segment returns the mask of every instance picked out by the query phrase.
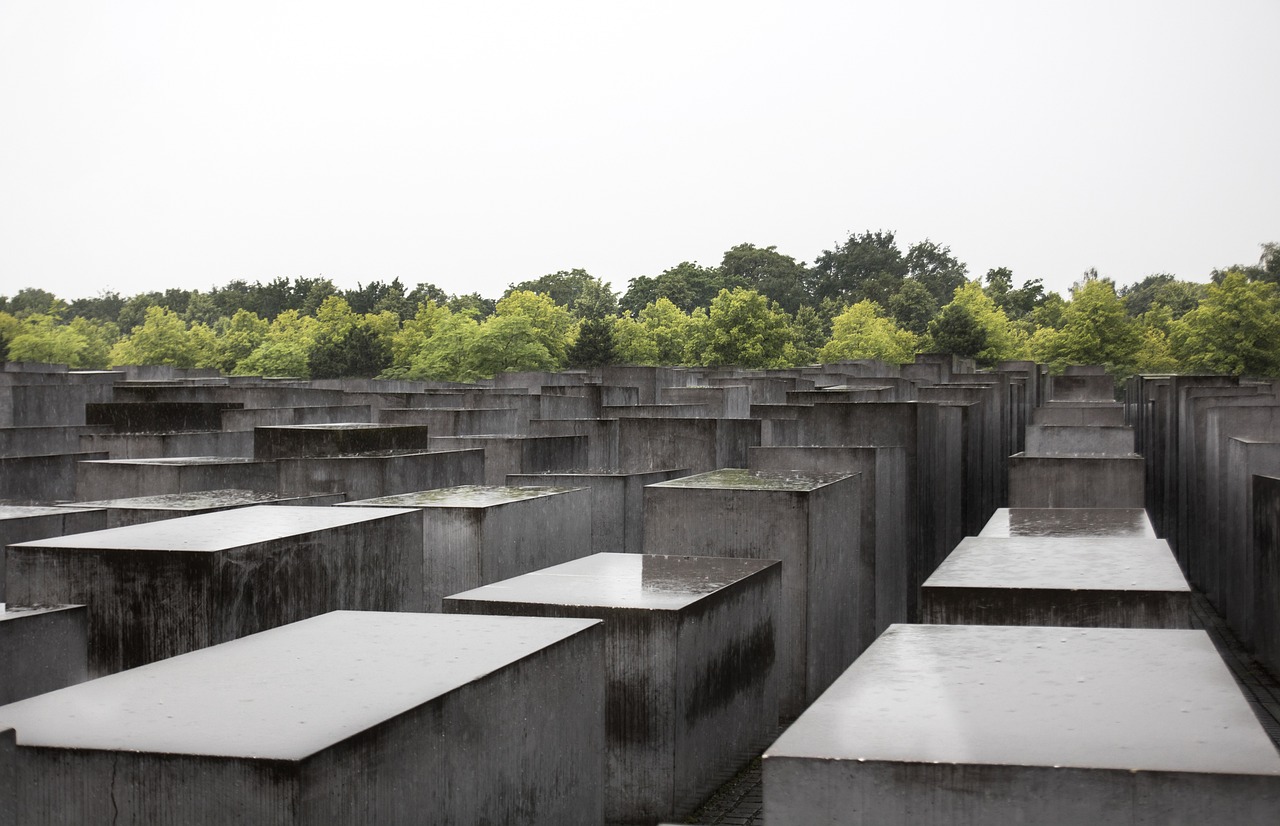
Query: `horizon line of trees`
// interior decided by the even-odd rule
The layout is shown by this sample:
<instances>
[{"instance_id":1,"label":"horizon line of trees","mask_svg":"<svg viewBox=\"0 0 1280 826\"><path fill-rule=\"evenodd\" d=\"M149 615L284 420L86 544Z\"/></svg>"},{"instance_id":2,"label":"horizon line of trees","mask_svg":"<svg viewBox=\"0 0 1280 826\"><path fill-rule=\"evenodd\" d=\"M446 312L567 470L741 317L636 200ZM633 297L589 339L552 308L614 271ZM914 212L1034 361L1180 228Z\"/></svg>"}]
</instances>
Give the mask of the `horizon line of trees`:
<instances>
[{"instance_id":1,"label":"horizon line of trees","mask_svg":"<svg viewBox=\"0 0 1280 826\"><path fill-rule=\"evenodd\" d=\"M339 290L325 278L278 278L265 284L237 280L208 291L172 289L126 297L110 292L69 302L32 287L0 299L0 360L65 363L80 370L139 363L215 368L229 374L311 377L375 377L469 381L511 370L551 370L616 363L766 368L863 358L905 363L921 352L952 352L987 365L1010 359L1033 359L1057 369L1068 363L1101 363L1117 374L1203 371L1241 375L1280 375L1280 244L1264 242L1258 263L1213 270L1208 283L1186 281L1161 272L1124 287L1090 269L1065 296L1045 291L1039 278L1016 283L1009 268L992 268L979 280L944 246L925 239L902 252L892 231L857 232L807 265L770 247L737 244L713 268L685 261L655 276L633 277L622 295L580 268L510 285L498 301L477 294L451 295L426 282L409 289L397 279Z\"/></svg>"}]
</instances>

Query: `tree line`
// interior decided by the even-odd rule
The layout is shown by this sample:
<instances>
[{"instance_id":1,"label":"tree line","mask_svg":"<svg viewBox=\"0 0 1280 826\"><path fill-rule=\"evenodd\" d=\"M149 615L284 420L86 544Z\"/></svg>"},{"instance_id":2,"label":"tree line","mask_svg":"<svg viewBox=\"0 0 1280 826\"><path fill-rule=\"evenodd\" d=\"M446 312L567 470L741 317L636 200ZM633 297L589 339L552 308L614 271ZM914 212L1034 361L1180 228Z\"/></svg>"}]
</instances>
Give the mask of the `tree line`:
<instances>
[{"instance_id":1,"label":"tree line","mask_svg":"<svg viewBox=\"0 0 1280 826\"><path fill-rule=\"evenodd\" d=\"M1008 268L996 268L975 279L947 247L926 239L902 251L893 232L869 231L852 234L807 265L775 249L744 243L727 250L716 267L685 261L657 275L633 277L623 295L580 268L511 284L499 300L471 294L449 294L427 282L408 288L397 279L340 290L327 278L278 278L267 283L238 280L206 291L172 289L123 297L113 291L68 302L36 287L0 297L0 356L7 360L64 363L81 370L129 364L156 364L217 369L229 374L322 378L369 377L470 381L513 370L552 370L613 364L778 367L864 358L907 363L919 352L955 353L988 365L1004 360L1032 359L1057 368L1070 363L1103 364L1116 374L1175 372L1280 375L1280 244L1264 242L1258 262L1215 269L1205 284L1156 273L1124 287L1090 269L1064 295L1045 291L1039 278L1018 281Z\"/></svg>"}]
</instances>

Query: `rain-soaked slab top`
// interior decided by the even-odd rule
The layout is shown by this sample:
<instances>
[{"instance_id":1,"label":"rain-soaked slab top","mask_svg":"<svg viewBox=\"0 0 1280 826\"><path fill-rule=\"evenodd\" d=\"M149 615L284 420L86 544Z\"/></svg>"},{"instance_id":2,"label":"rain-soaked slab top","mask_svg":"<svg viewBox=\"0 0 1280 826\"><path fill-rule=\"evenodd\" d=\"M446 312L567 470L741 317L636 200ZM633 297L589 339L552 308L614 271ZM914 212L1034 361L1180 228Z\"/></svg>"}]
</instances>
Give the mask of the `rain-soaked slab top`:
<instances>
[{"instance_id":1,"label":"rain-soaked slab top","mask_svg":"<svg viewBox=\"0 0 1280 826\"><path fill-rule=\"evenodd\" d=\"M76 503L85 507L102 507L159 510L189 510L273 502L277 501L281 498L277 493L255 491L244 489L219 489L214 490L155 495Z\"/></svg>"},{"instance_id":2,"label":"rain-soaked slab top","mask_svg":"<svg viewBox=\"0 0 1280 826\"><path fill-rule=\"evenodd\" d=\"M768 749L765 756L864 761L1001 765L1280 775L1280 758L1205 632L1197 630L1083 629L948 625L893 625Z\"/></svg>"},{"instance_id":3,"label":"rain-soaked slab top","mask_svg":"<svg viewBox=\"0 0 1280 826\"><path fill-rule=\"evenodd\" d=\"M176 518L160 521L20 543L10 547L57 548L84 550L122 550L214 552L385 518L396 513L407 513L410 509L364 508L338 508L278 505L261 505Z\"/></svg>"},{"instance_id":4,"label":"rain-soaked slab top","mask_svg":"<svg viewBox=\"0 0 1280 826\"><path fill-rule=\"evenodd\" d=\"M86 503L78 503L74 506L30 506L0 505L0 520L13 519L20 519L40 516L63 515L79 512L85 512L97 508Z\"/></svg>"},{"instance_id":5,"label":"rain-soaked slab top","mask_svg":"<svg viewBox=\"0 0 1280 826\"><path fill-rule=\"evenodd\" d=\"M268 425L256 426L256 430L270 431L274 430L285 431L303 430L310 431L342 431L368 429L379 429L392 430L403 427L418 427L413 425L400 425L360 422L343 422L339 423L323 423L280 425Z\"/></svg>"},{"instance_id":6,"label":"rain-soaked slab top","mask_svg":"<svg viewBox=\"0 0 1280 826\"><path fill-rule=\"evenodd\" d=\"M560 494L580 489L573 487L551 486L485 486L468 485L404 493L344 503L341 507L455 507L487 507Z\"/></svg>"},{"instance_id":7,"label":"rain-soaked slab top","mask_svg":"<svg viewBox=\"0 0 1280 826\"><path fill-rule=\"evenodd\" d=\"M979 536L1129 536L1155 538L1156 534L1144 508L1001 508L996 510L982 530Z\"/></svg>"},{"instance_id":8,"label":"rain-soaked slab top","mask_svg":"<svg viewBox=\"0 0 1280 826\"><path fill-rule=\"evenodd\" d=\"M290 760L299 760L502 668L598 623L594 620L339 611L305 620L0 707L0 729L14 728L19 745Z\"/></svg>"},{"instance_id":9,"label":"rain-soaked slab top","mask_svg":"<svg viewBox=\"0 0 1280 826\"><path fill-rule=\"evenodd\" d=\"M1101 537L1086 538L1032 537L966 537L924 583L924 587L1008 588L1032 589L1189 592L1190 588L1166 541L1158 539Z\"/></svg>"},{"instance_id":10,"label":"rain-soaked slab top","mask_svg":"<svg viewBox=\"0 0 1280 826\"><path fill-rule=\"evenodd\" d=\"M484 601L665 610L678 610L708 595L779 563L775 561L691 556L649 555L626 553L599 553L456 594L452 598Z\"/></svg>"},{"instance_id":11,"label":"rain-soaked slab top","mask_svg":"<svg viewBox=\"0 0 1280 826\"><path fill-rule=\"evenodd\" d=\"M731 489L798 492L811 491L849 477L854 474L787 471L751 470L735 468L724 468L712 471L657 483L647 487L675 487L709 489Z\"/></svg>"},{"instance_id":12,"label":"rain-soaked slab top","mask_svg":"<svg viewBox=\"0 0 1280 826\"><path fill-rule=\"evenodd\" d=\"M247 464L263 461L247 457L217 456L192 456L188 457L167 457L128 459L114 459L86 460L87 463L98 464L143 465L188 466L226 464Z\"/></svg>"}]
</instances>

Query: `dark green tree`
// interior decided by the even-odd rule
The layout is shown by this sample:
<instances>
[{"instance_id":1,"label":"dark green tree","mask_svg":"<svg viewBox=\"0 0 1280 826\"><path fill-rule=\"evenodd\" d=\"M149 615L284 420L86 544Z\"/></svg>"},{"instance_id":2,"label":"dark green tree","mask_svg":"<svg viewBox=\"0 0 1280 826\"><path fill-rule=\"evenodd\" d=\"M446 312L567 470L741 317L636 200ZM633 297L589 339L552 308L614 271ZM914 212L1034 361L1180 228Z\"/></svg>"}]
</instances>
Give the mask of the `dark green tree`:
<instances>
[{"instance_id":1,"label":"dark green tree","mask_svg":"<svg viewBox=\"0 0 1280 826\"><path fill-rule=\"evenodd\" d=\"M311 377L317 379L340 378L373 378L391 366L391 352L390 343L366 325L357 323L342 337L332 341L319 342L309 355L308 362Z\"/></svg>"},{"instance_id":2,"label":"dark green tree","mask_svg":"<svg viewBox=\"0 0 1280 826\"><path fill-rule=\"evenodd\" d=\"M1176 279L1172 274L1152 274L1134 284L1122 288L1117 292L1123 300L1128 314L1135 317L1145 314L1159 303L1169 308L1174 319L1180 318L1197 307L1205 294L1205 285Z\"/></svg>"},{"instance_id":3,"label":"dark green tree","mask_svg":"<svg viewBox=\"0 0 1280 826\"><path fill-rule=\"evenodd\" d=\"M907 278L903 283L901 289L889 299L887 308L889 313L901 328L921 336L927 331L929 323L939 312L939 303L933 294L925 285L915 278Z\"/></svg>"},{"instance_id":4,"label":"dark green tree","mask_svg":"<svg viewBox=\"0 0 1280 826\"><path fill-rule=\"evenodd\" d=\"M548 295L556 304L566 307L573 307L582 295L597 284L597 280L583 269L576 268L568 271L563 270L534 279L509 286L504 296L517 291L526 291Z\"/></svg>"},{"instance_id":5,"label":"dark green tree","mask_svg":"<svg viewBox=\"0 0 1280 826\"><path fill-rule=\"evenodd\" d=\"M742 243L725 252L719 269L726 285L743 286L755 290L776 302L787 312L793 314L804 304L812 302L809 292L809 273L804 264L787 255L777 252L776 246L761 248L748 243Z\"/></svg>"},{"instance_id":6,"label":"dark green tree","mask_svg":"<svg viewBox=\"0 0 1280 826\"><path fill-rule=\"evenodd\" d=\"M916 280L928 289L940 308L952 300L955 290L967 281L967 266L952 255L949 247L939 245L927 239L910 247L905 257L908 278Z\"/></svg>"},{"instance_id":7,"label":"dark green tree","mask_svg":"<svg viewBox=\"0 0 1280 826\"><path fill-rule=\"evenodd\" d=\"M116 323L126 300L117 292L105 290L90 298L79 298L71 301L68 307L67 315L71 317L79 316L90 320Z\"/></svg>"},{"instance_id":8,"label":"dark green tree","mask_svg":"<svg viewBox=\"0 0 1280 826\"><path fill-rule=\"evenodd\" d=\"M836 299L845 305L867 299L884 306L892 295L899 291L908 272L907 264L895 241L893 232L868 231L858 235L850 235L846 241L832 250L826 250L817 259L812 267L813 295L816 300Z\"/></svg>"},{"instance_id":9,"label":"dark green tree","mask_svg":"<svg viewBox=\"0 0 1280 826\"><path fill-rule=\"evenodd\" d=\"M953 302L942 309L936 319L929 323L928 330L934 346L938 351L974 359L987 345L987 332L970 311L963 305Z\"/></svg>"},{"instance_id":10,"label":"dark green tree","mask_svg":"<svg viewBox=\"0 0 1280 826\"><path fill-rule=\"evenodd\" d=\"M569 366L577 368L608 365L615 362L616 352L613 334L614 317L598 317L585 319L579 327L577 339L569 349L567 358Z\"/></svg>"}]
</instances>

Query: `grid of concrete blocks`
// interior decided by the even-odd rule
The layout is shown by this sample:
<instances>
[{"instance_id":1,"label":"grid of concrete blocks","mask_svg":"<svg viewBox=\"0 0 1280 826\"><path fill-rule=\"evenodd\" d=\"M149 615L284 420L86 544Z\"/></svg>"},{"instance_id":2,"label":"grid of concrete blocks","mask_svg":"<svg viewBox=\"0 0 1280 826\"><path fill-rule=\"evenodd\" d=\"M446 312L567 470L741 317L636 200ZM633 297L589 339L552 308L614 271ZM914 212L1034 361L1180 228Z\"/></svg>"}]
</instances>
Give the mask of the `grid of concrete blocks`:
<instances>
[{"instance_id":1,"label":"grid of concrete blocks","mask_svg":"<svg viewBox=\"0 0 1280 826\"><path fill-rule=\"evenodd\" d=\"M1203 632L1192 628L1193 586L1215 605L1264 667L1280 671L1280 409L1271 384L1218 377L1139 377L1118 388L1099 368L1078 367L1056 377L1029 361L983 370L952 356L921 356L910 365L863 361L781 370L608 367L576 372L507 374L472 385L399 381L258 379L153 367L82 373L51 365L5 364L0 392L0 823L648 824L689 822L726 779L759 759L767 824L1273 823L1280 808L1280 756Z\"/></svg>"}]
</instances>

